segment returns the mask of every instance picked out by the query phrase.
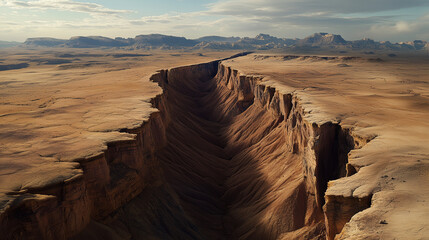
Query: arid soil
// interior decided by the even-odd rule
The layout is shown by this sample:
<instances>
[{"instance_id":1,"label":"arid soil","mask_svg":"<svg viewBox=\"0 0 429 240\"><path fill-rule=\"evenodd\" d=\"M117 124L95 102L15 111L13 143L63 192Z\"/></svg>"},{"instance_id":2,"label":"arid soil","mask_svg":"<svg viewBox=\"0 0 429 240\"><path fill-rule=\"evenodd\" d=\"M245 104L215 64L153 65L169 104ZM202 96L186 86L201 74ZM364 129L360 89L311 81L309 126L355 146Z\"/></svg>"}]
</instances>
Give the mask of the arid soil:
<instances>
[{"instance_id":1,"label":"arid soil","mask_svg":"<svg viewBox=\"0 0 429 240\"><path fill-rule=\"evenodd\" d=\"M424 56L373 57L293 55L257 53L222 61L213 61L231 56L231 52L206 53L180 52L118 52L77 50L72 53L66 50L40 51L23 50L19 52L4 52L2 62L4 70L0 72L0 225L1 239L314 239L425 239L429 234L428 222L429 168L428 125L429 109L429 59Z\"/></svg>"}]
</instances>

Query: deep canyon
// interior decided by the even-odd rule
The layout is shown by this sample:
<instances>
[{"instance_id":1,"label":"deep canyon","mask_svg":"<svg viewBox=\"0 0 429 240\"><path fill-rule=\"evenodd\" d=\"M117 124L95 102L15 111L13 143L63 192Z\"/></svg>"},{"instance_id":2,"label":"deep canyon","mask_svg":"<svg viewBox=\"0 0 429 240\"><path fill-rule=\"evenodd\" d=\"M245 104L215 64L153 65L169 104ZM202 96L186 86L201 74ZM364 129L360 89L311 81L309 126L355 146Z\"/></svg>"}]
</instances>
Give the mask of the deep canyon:
<instances>
[{"instance_id":1,"label":"deep canyon","mask_svg":"<svg viewBox=\"0 0 429 240\"><path fill-rule=\"evenodd\" d=\"M424 143L426 111L427 94L424 81L401 80L414 77L397 72L395 77L385 75L399 70L385 71L389 66L409 66L401 62L386 63L355 57L286 56L249 54L215 61L161 70L139 81L131 80L122 84L114 78L125 75L138 77L141 70L106 70L91 81L86 80L92 73L85 73L75 84L88 92L69 91L47 100L34 99L36 110L31 110L28 105L6 103L1 106L8 110L22 106L23 112L2 114L5 123L2 146L6 149L1 160L0 188L1 192L0 239L364 239L389 239L392 235L403 239L407 231L417 237L425 236L425 223L411 216L425 213L428 207L424 198L427 191L418 187L427 180L427 147ZM30 124L21 119L35 114L43 119ZM402 128L405 120L411 121L414 127ZM403 86L414 87L414 92L403 92ZM407 138L398 139L398 132L407 133ZM65 76L62 88L67 89L68 80ZM70 123L70 119L81 119L81 123ZM404 225L397 219L409 219ZM115 92L119 85L124 92ZM65 119L59 125L57 117ZM386 79L392 82L387 89Z\"/></svg>"},{"instance_id":2,"label":"deep canyon","mask_svg":"<svg viewBox=\"0 0 429 240\"><path fill-rule=\"evenodd\" d=\"M342 198L325 196L328 181L346 176L347 155L350 150L363 145L369 140L354 138L349 130L330 122L320 125L306 121L298 99L292 94L283 94L273 88L260 83L261 77L239 75L237 71L216 62L163 70L150 78L162 87L163 93L152 100L152 105L160 111L153 113L148 121L136 129L122 129L126 133L136 134L136 140L111 142L103 155L88 159L79 160L83 173L58 185L28 190L34 197L17 204L2 214L2 232L7 232L7 239L17 239L27 235L32 238L57 239L74 238L127 239L157 238L162 239L269 239L311 238L323 239L326 233L330 240L342 230L343 225L357 212L369 207L370 199ZM38 195L47 195L51 197L39 199Z\"/></svg>"}]
</instances>

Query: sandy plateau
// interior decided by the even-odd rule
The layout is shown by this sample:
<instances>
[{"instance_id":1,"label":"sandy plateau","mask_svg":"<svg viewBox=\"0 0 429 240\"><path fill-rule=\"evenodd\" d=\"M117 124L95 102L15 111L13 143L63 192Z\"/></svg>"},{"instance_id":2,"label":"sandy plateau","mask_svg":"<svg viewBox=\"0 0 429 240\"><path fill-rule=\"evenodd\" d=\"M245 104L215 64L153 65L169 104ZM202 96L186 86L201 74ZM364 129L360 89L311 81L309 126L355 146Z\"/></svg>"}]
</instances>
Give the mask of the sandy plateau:
<instances>
[{"instance_id":1,"label":"sandy plateau","mask_svg":"<svg viewBox=\"0 0 429 240\"><path fill-rule=\"evenodd\" d=\"M421 55L375 56L327 56L256 53L220 61L235 54L231 52L134 52L56 49L51 50L1 50L0 66L0 239L426 239L429 234L429 83L429 57Z\"/></svg>"}]
</instances>

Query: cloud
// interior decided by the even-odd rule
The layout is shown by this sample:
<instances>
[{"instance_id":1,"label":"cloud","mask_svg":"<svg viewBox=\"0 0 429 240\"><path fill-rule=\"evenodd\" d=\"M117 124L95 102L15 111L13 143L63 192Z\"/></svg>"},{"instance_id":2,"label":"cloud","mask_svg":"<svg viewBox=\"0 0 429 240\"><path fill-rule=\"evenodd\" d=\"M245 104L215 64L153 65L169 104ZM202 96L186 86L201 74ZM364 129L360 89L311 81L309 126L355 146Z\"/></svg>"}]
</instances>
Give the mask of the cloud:
<instances>
[{"instance_id":1,"label":"cloud","mask_svg":"<svg viewBox=\"0 0 429 240\"><path fill-rule=\"evenodd\" d=\"M46 10L51 9L55 10L76 12L87 13L93 15L113 15L129 13L134 12L127 10L120 10L110 9L103 6L99 4L87 2L78 2L70 0L48 0L26 1L8 0L4 0L0 2L0 6L5 6L13 8L24 9L37 9Z\"/></svg>"},{"instance_id":2,"label":"cloud","mask_svg":"<svg viewBox=\"0 0 429 240\"><path fill-rule=\"evenodd\" d=\"M358 0L303 0L222 0L208 5L209 9L207 12L212 14L240 16L257 15L270 15L268 16L295 14L300 13L307 13L322 12L334 14L368 13L401 9L414 7L429 6L429 1L425 0Z\"/></svg>"},{"instance_id":3,"label":"cloud","mask_svg":"<svg viewBox=\"0 0 429 240\"><path fill-rule=\"evenodd\" d=\"M135 20L130 20L131 23L136 25L151 24L155 23L168 24L188 19L196 15L191 14L178 14L180 13L172 14L167 14L169 13L155 16L148 16Z\"/></svg>"},{"instance_id":4,"label":"cloud","mask_svg":"<svg viewBox=\"0 0 429 240\"><path fill-rule=\"evenodd\" d=\"M378 24L373 25L368 33L381 38L388 39L399 35L406 36L410 36L413 38L408 40L416 39L429 40L429 13L424 15L413 20L403 21L398 21L386 22Z\"/></svg>"},{"instance_id":5,"label":"cloud","mask_svg":"<svg viewBox=\"0 0 429 240\"><path fill-rule=\"evenodd\" d=\"M99 4L88 2L78 2L74 0L0 0L0 6L6 6L17 10L26 9L52 9L58 11L80 12L89 14L88 18L72 20L54 19L50 21L35 22L22 20L23 16L16 15L15 22L20 25L12 26L14 21L6 17L0 16L0 26L3 30L12 31L30 37L30 33L38 31L37 35L54 33L53 38L61 32L63 36L92 34L112 36L129 36L148 33L158 33L184 36L189 37L199 37L204 35L253 36L261 32L281 37L304 37L315 32L327 32L341 34L346 39L350 40L370 37L379 40L404 41L416 38L429 39L429 19L429 15L420 17L407 9L412 8L429 9L429 0L423 0L307 0L219 0L206 6L205 10L186 13L171 12L158 15L129 18L136 15L125 15L132 11L111 9ZM39 20L43 18L27 16L27 20Z\"/></svg>"}]
</instances>

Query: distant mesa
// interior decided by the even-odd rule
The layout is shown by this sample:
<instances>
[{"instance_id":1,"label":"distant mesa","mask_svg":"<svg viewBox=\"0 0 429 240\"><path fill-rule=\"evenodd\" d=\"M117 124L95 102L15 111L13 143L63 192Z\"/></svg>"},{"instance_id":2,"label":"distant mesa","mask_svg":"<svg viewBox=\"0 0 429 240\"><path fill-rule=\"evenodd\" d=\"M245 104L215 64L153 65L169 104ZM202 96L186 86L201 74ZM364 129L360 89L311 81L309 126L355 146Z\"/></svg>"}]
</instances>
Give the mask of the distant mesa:
<instances>
[{"instance_id":1,"label":"distant mesa","mask_svg":"<svg viewBox=\"0 0 429 240\"><path fill-rule=\"evenodd\" d=\"M242 38L236 37L230 37L212 36L207 36L203 37L196 39L196 41L203 42L211 43L212 42L218 42L233 43L238 41Z\"/></svg>"},{"instance_id":2,"label":"distant mesa","mask_svg":"<svg viewBox=\"0 0 429 240\"><path fill-rule=\"evenodd\" d=\"M314 34L303 39L298 41L298 44L301 45L320 46L329 45L345 45L348 43L339 35L324 33L314 33Z\"/></svg>"},{"instance_id":3,"label":"distant mesa","mask_svg":"<svg viewBox=\"0 0 429 240\"><path fill-rule=\"evenodd\" d=\"M93 36L85 37L79 36L77 37L73 37L64 44L68 47L75 48L87 48L108 47L120 47L127 46L127 43L119 41L118 40L100 36Z\"/></svg>"},{"instance_id":4,"label":"distant mesa","mask_svg":"<svg viewBox=\"0 0 429 240\"><path fill-rule=\"evenodd\" d=\"M163 35L159 34L152 34L148 35L140 35L135 37L134 40L133 45L137 48L175 48L192 47L199 43L199 41L195 40L190 40L183 37L179 37Z\"/></svg>"},{"instance_id":5,"label":"distant mesa","mask_svg":"<svg viewBox=\"0 0 429 240\"><path fill-rule=\"evenodd\" d=\"M0 41L0 48L5 48L18 46L22 44L23 43L11 41Z\"/></svg>"},{"instance_id":6,"label":"distant mesa","mask_svg":"<svg viewBox=\"0 0 429 240\"><path fill-rule=\"evenodd\" d=\"M419 40L408 42L392 43L388 41L383 41L379 42L368 38L360 39L362 40L347 41L340 35L325 33L315 33L303 39L289 38L280 38L261 33L254 37L235 37L207 36L195 39L188 39L184 37L171 36L159 34L139 35L134 38L124 38L118 37L114 39L100 36L81 36L73 37L68 40L49 38L30 38L25 41L23 46L30 47L55 47L78 48L111 48L134 49L145 49L149 50L154 49L193 49L197 50L201 49L220 50L259 50L282 49L294 49L301 50L319 48L338 49L343 51L347 49L378 50L426 50L429 46L427 41Z\"/></svg>"},{"instance_id":7,"label":"distant mesa","mask_svg":"<svg viewBox=\"0 0 429 240\"><path fill-rule=\"evenodd\" d=\"M405 44L408 44L412 46L417 50L418 50L422 49L426 47L428 43L425 41L420 40L416 40L412 42L408 42Z\"/></svg>"},{"instance_id":8,"label":"distant mesa","mask_svg":"<svg viewBox=\"0 0 429 240\"><path fill-rule=\"evenodd\" d=\"M28 38L24 43L24 45L31 45L47 47L55 47L63 45L68 41L59 39L42 37L43 38Z\"/></svg>"}]
</instances>

